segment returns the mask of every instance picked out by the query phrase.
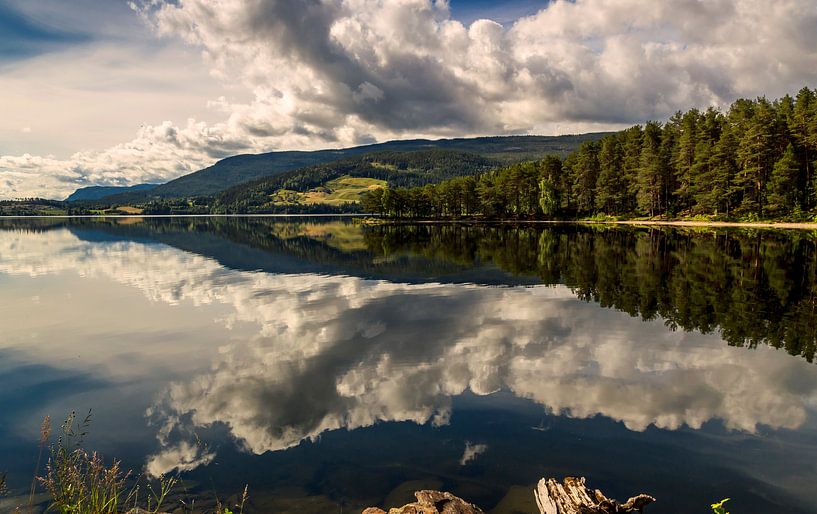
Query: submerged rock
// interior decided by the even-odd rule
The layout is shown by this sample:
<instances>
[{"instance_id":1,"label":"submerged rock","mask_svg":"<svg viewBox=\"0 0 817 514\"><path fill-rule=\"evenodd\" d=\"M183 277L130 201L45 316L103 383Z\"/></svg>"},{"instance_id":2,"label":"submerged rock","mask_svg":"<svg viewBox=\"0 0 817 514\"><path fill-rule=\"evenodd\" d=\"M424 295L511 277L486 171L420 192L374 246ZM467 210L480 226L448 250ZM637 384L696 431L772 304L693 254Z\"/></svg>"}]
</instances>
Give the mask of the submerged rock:
<instances>
[{"instance_id":1,"label":"submerged rock","mask_svg":"<svg viewBox=\"0 0 817 514\"><path fill-rule=\"evenodd\" d=\"M387 514L483 514L483 511L478 507L450 493L430 490L422 490L415 492L415 496L418 502L411 503L398 508L391 508ZM379 508L371 507L364 510L362 514L386 514L386 511Z\"/></svg>"}]
</instances>

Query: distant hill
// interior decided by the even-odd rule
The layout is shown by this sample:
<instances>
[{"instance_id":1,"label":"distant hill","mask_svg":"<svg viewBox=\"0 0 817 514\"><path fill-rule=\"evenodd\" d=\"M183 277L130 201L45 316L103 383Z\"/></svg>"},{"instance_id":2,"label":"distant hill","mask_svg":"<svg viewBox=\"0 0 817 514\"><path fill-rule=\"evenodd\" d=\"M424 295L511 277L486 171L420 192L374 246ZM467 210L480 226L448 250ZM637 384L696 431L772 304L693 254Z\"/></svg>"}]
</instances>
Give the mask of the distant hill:
<instances>
[{"instance_id":1,"label":"distant hill","mask_svg":"<svg viewBox=\"0 0 817 514\"><path fill-rule=\"evenodd\" d=\"M153 198L180 198L198 196L212 196L238 184L313 165L325 163L372 152L385 151L407 152L434 149L473 153L506 163L537 159L549 154L555 154L564 157L577 148L582 142L598 140L607 133L591 133L579 135L551 136L503 136L431 140L420 139L395 141L335 150L273 152L254 155L238 155L224 159L207 168L178 178L147 191L128 192L105 197L106 201L125 204L144 201Z\"/></svg>"},{"instance_id":2,"label":"distant hill","mask_svg":"<svg viewBox=\"0 0 817 514\"><path fill-rule=\"evenodd\" d=\"M68 206L62 201L37 198L27 198L29 199L11 200L0 200L0 216L60 216L70 214Z\"/></svg>"},{"instance_id":3,"label":"distant hill","mask_svg":"<svg viewBox=\"0 0 817 514\"><path fill-rule=\"evenodd\" d=\"M368 187L413 187L442 181L453 177L478 175L500 165L502 161L477 154L437 149L405 152L387 151L376 152L305 167L233 186L216 196L213 207L216 212L240 213L270 212L283 205L294 204L327 203L328 198L335 198L334 204L358 201L361 193Z\"/></svg>"},{"instance_id":4,"label":"distant hill","mask_svg":"<svg viewBox=\"0 0 817 514\"><path fill-rule=\"evenodd\" d=\"M64 200L67 202L97 200L105 197L117 194L132 192L146 191L156 187L160 184L139 184L132 186L92 186L80 188L75 191Z\"/></svg>"}]
</instances>

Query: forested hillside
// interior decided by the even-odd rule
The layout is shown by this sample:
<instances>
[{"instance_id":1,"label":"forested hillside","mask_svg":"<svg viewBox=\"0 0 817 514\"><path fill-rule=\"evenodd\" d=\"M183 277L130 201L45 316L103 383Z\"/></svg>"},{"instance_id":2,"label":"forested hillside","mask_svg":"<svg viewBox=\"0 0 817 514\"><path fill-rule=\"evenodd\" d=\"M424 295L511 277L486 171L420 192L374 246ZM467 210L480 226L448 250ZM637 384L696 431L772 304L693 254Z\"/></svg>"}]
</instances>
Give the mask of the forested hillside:
<instances>
[{"instance_id":1,"label":"forested hillside","mask_svg":"<svg viewBox=\"0 0 817 514\"><path fill-rule=\"evenodd\" d=\"M713 108L702 112L695 109L676 114L666 123L651 122L584 143L563 161L554 155L538 161L511 165L477 177L458 178L438 184L403 190L372 191L365 199L364 209L398 217L469 216L526 218L581 217L601 214L619 216L686 216L703 215L739 218L747 220L772 217L811 218L817 206L817 180L814 173L817 156L817 92L804 87L795 97L787 96L771 102L765 98L735 101L726 113Z\"/></svg>"},{"instance_id":2,"label":"forested hillside","mask_svg":"<svg viewBox=\"0 0 817 514\"><path fill-rule=\"evenodd\" d=\"M414 152L379 152L299 169L239 185L229 189L218 196L213 203L214 212L231 213L274 212L280 203L281 191L306 192L323 187L329 182L344 177L376 179L386 181L387 188L408 188L431 184L455 177L482 174L499 165L499 161L474 154L434 149Z\"/></svg>"},{"instance_id":3,"label":"forested hillside","mask_svg":"<svg viewBox=\"0 0 817 514\"><path fill-rule=\"evenodd\" d=\"M507 163L538 159L548 154L566 156L585 141L598 140L604 133L592 133L576 135L548 136L503 136L431 140L421 139L392 141L341 149L330 149L314 151L279 151L253 155L239 155L226 158L209 167L183 176L154 188L150 191L124 193L104 198L110 203L130 204L143 202L150 199L189 198L215 195L235 185L314 165L381 151L404 152L435 149L478 154Z\"/></svg>"}]
</instances>

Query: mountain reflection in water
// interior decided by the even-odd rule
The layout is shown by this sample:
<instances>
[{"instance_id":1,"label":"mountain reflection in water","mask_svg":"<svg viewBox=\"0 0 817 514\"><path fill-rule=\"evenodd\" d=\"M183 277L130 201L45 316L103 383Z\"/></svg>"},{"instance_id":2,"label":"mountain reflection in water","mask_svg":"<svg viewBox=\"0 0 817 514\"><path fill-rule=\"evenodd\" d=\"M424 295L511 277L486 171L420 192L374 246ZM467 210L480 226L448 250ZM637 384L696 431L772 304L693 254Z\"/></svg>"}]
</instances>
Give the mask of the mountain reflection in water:
<instances>
[{"instance_id":1,"label":"mountain reflection in water","mask_svg":"<svg viewBox=\"0 0 817 514\"><path fill-rule=\"evenodd\" d=\"M0 350L21 361L94 377L99 396L111 395L104 384L144 380L139 390L145 404L131 413L154 442L142 444L142 463L151 474L186 470L192 477L222 462L258 458L303 459L286 477L260 479L272 490L284 484L337 500L379 503L401 480L432 479L447 482L471 499L498 502L496 487L532 484L540 475L578 473L595 476L623 495L651 487L674 497L698 487L702 497L718 476L722 486L710 494L745 496L740 511L759 512L784 505L791 512L817 510L807 492L817 473L815 330L815 238L802 232L464 225L361 225L349 222L283 221L272 218L173 218L122 224L117 221L7 222L0 233L0 282L26 288L40 297L36 307L0 293L4 327L13 326ZM95 330L83 336L85 358L70 363L63 357L69 345L51 342L44 321L30 314L61 281L89 284L87 292L75 287L68 309L81 313L105 287L139 292L117 307L132 326L114 316L94 316ZM379 458L394 483L351 486L338 472L377 464ZM65 333L84 333L82 316L60 319L54 303L51 322ZM142 334L145 346L106 344L104 334ZM361 464L360 437L388 453ZM428 448L454 454L419 465L406 451L428 458ZM198 320L204 328L173 332ZM258 462L258 473L246 472L249 483L268 465ZM150 344L152 333L161 333L165 344ZM415 434L398 421L420 425ZM711 499L691 495L704 508Z\"/></svg>"}]
</instances>

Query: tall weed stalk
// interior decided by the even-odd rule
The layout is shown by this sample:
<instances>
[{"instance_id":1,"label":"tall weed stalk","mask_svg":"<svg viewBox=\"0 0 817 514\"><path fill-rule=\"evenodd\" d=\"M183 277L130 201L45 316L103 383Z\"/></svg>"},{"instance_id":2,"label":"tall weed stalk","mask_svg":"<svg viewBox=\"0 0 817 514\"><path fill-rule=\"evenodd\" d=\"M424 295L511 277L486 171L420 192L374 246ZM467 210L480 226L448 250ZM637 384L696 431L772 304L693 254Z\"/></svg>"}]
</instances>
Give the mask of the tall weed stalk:
<instances>
[{"instance_id":1,"label":"tall weed stalk","mask_svg":"<svg viewBox=\"0 0 817 514\"><path fill-rule=\"evenodd\" d=\"M125 487L132 472L122 470L120 462L115 460L107 467L102 457L95 452L89 453L81 447L91 422L91 411L81 422L77 420L76 413L72 412L61 426L61 434L57 442L50 447L50 457L46 467L46 475L37 479L50 495L49 509L64 514L115 514L131 503L137 507L139 487L138 483L132 487ZM149 482L147 486L148 495L146 499L149 512L158 512L163 502L175 483L175 479L166 479L162 477L156 490Z\"/></svg>"}]
</instances>

